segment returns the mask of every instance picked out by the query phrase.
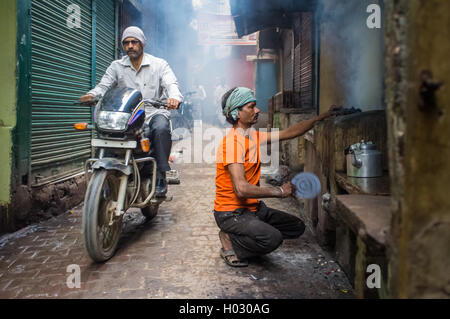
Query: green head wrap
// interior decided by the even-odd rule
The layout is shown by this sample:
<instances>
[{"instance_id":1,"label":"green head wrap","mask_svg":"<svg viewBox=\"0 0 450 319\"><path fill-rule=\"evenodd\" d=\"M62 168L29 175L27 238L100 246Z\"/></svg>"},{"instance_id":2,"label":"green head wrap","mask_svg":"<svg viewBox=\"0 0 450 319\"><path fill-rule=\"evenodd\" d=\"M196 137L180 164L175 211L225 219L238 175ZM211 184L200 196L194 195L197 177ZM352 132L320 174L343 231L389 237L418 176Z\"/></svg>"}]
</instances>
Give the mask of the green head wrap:
<instances>
[{"instance_id":1,"label":"green head wrap","mask_svg":"<svg viewBox=\"0 0 450 319\"><path fill-rule=\"evenodd\" d=\"M237 87L232 93L227 100L225 107L223 110L223 114L227 117L231 115L234 120L237 120L238 116L238 109L248 103L252 102L256 102L256 98L254 92L248 88L242 87Z\"/></svg>"}]
</instances>

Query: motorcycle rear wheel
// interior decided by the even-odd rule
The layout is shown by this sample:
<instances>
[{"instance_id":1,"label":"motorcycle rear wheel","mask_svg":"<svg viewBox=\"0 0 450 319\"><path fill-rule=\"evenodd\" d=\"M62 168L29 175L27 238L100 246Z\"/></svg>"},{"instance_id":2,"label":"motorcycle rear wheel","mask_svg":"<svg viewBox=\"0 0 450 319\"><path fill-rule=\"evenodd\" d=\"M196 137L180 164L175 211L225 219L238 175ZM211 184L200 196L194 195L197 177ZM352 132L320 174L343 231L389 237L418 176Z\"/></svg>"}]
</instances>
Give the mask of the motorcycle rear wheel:
<instances>
[{"instance_id":1,"label":"motorcycle rear wheel","mask_svg":"<svg viewBox=\"0 0 450 319\"><path fill-rule=\"evenodd\" d=\"M110 226L111 214L115 213L113 202L117 202L119 186L119 180L114 171L107 171L102 169L94 172L90 180L86 193L83 211L83 227L85 246L90 257L96 262L103 262L111 258L114 254L116 250L122 227L122 216L118 217L114 215Z\"/></svg>"}]
</instances>

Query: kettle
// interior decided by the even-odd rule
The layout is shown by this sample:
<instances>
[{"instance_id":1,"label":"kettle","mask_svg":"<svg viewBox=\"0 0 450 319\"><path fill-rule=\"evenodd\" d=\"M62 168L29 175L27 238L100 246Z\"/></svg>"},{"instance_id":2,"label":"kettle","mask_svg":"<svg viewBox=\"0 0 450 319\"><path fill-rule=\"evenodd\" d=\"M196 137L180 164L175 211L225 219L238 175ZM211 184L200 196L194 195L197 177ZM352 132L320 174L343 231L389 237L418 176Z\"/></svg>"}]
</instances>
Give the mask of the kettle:
<instances>
[{"instance_id":1,"label":"kettle","mask_svg":"<svg viewBox=\"0 0 450 319\"><path fill-rule=\"evenodd\" d=\"M382 166L382 153L376 149L376 145L371 142L365 143L363 139L361 142L350 146L346 152L347 176L352 177L368 178L369 177L379 177L383 175Z\"/></svg>"}]
</instances>

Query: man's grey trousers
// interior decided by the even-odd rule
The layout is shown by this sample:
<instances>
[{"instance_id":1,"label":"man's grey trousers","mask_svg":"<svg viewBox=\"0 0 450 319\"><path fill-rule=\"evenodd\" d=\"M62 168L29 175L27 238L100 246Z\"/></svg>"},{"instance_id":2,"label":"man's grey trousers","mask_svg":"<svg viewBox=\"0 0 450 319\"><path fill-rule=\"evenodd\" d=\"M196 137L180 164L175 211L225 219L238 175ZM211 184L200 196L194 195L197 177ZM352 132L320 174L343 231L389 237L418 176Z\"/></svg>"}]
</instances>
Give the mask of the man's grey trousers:
<instances>
[{"instance_id":1,"label":"man's grey trousers","mask_svg":"<svg viewBox=\"0 0 450 319\"><path fill-rule=\"evenodd\" d=\"M233 248L238 259L243 260L251 257L263 255L271 252L280 246L284 239L293 239L297 238L303 234L305 230L305 225L303 221L293 215L267 207L264 202L260 202L258 210L256 213L246 209L238 209L232 212L220 212L214 211L215 220L220 229L229 235Z\"/></svg>"}]
</instances>

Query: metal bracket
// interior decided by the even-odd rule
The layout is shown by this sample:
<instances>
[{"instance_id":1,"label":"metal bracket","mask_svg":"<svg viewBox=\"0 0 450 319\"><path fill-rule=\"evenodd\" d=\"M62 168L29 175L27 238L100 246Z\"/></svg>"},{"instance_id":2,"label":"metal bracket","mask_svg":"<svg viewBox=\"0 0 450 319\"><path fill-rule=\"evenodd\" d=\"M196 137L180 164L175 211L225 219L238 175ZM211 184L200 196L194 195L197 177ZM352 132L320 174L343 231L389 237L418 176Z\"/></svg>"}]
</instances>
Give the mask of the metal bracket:
<instances>
[{"instance_id":1,"label":"metal bracket","mask_svg":"<svg viewBox=\"0 0 450 319\"><path fill-rule=\"evenodd\" d=\"M437 107L436 98L436 93L445 82L437 82L433 80L433 75L432 71L428 70L422 70L420 77L421 82L420 91L420 95L421 97L419 107L422 111L433 109Z\"/></svg>"}]
</instances>

